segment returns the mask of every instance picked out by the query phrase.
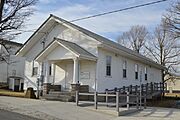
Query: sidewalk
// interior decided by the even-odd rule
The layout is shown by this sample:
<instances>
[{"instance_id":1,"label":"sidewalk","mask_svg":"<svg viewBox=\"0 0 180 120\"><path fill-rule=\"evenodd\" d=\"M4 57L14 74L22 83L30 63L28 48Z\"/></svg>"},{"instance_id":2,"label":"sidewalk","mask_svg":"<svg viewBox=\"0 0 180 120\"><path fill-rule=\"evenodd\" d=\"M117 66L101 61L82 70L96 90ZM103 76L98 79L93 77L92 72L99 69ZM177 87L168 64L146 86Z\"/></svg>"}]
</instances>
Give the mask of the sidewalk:
<instances>
[{"instance_id":1,"label":"sidewalk","mask_svg":"<svg viewBox=\"0 0 180 120\"><path fill-rule=\"evenodd\" d=\"M76 103L53 101L37 100L21 98L11 97L0 96L0 109L3 109L22 114L32 116L36 118L38 118L48 120L125 120L123 119L132 120L163 120L179 120L180 114L180 109L160 108L149 108L138 113L135 113L128 116L122 116L118 117L112 114L108 114L105 112L93 109L92 107L79 107L74 104Z\"/></svg>"}]
</instances>

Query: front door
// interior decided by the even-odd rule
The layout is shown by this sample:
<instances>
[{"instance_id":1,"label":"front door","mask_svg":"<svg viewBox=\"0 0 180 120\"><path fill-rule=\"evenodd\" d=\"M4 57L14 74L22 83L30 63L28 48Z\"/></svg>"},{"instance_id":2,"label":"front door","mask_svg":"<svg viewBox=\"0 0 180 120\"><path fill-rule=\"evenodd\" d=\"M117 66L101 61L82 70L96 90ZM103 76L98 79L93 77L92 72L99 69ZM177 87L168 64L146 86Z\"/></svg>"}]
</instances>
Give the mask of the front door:
<instances>
[{"instance_id":1,"label":"front door","mask_svg":"<svg viewBox=\"0 0 180 120\"><path fill-rule=\"evenodd\" d=\"M70 90L73 79L73 63L72 62L68 62L68 64L66 64L66 71L65 84L65 88L66 90Z\"/></svg>"}]
</instances>

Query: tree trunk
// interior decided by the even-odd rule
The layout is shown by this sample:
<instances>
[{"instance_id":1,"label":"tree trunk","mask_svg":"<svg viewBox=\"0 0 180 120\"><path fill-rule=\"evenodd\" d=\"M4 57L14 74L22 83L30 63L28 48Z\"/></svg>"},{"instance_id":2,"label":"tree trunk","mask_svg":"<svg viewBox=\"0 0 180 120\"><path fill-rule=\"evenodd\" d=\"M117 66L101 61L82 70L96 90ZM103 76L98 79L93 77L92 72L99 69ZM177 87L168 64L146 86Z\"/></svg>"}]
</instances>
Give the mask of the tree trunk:
<instances>
[{"instance_id":1,"label":"tree trunk","mask_svg":"<svg viewBox=\"0 0 180 120\"><path fill-rule=\"evenodd\" d=\"M161 70L162 81L163 85L163 91L162 97L166 96L165 95L165 90L164 92L165 87L164 86L165 86L165 82L164 77L165 77L164 72L164 70Z\"/></svg>"},{"instance_id":2,"label":"tree trunk","mask_svg":"<svg viewBox=\"0 0 180 120\"><path fill-rule=\"evenodd\" d=\"M0 22L1 24L3 12L3 8L4 6L5 0L0 0Z\"/></svg>"}]
</instances>

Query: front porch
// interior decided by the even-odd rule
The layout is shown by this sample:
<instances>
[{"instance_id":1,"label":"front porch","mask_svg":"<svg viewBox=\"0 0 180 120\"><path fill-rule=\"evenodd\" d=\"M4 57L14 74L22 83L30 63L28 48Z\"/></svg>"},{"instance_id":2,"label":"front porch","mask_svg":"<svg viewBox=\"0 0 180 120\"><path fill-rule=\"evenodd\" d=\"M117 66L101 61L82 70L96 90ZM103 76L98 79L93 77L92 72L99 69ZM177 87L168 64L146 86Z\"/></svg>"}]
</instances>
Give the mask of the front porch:
<instances>
[{"instance_id":1,"label":"front porch","mask_svg":"<svg viewBox=\"0 0 180 120\"><path fill-rule=\"evenodd\" d=\"M43 95L44 95L48 94L51 90L51 92L56 91L64 91L68 92L78 90L76 89L81 89L85 91L86 92L90 91L94 91L96 86L95 77L96 79L96 57L87 51L76 44L71 42L58 39L53 42L38 55L35 60L39 62L41 64L42 68L42 73L44 77L43 88Z\"/></svg>"},{"instance_id":2,"label":"front porch","mask_svg":"<svg viewBox=\"0 0 180 120\"><path fill-rule=\"evenodd\" d=\"M91 87L90 89L92 92L92 85L96 83L94 83L95 77L95 64L97 64L93 61L92 61L81 59L75 58L77 59L67 59L52 61L54 60L46 62L46 73L44 79L45 80L43 84L44 86L44 94L46 94L50 91L76 91L76 90L81 88L81 91L87 91L87 88L89 92L89 87ZM85 89L86 89L86 90L82 90ZM85 87L86 85L86 88Z\"/></svg>"}]
</instances>

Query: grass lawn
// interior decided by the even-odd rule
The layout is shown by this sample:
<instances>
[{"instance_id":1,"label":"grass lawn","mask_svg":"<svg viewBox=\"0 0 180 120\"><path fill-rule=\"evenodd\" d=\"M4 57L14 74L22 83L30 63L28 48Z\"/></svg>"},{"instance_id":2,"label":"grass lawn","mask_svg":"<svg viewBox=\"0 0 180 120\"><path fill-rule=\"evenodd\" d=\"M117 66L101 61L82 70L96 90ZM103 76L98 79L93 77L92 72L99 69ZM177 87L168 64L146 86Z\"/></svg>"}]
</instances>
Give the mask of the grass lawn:
<instances>
[{"instance_id":1,"label":"grass lawn","mask_svg":"<svg viewBox=\"0 0 180 120\"><path fill-rule=\"evenodd\" d=\"M0 96L6 96L19 97L24 97L25 95L25 93L23 92L16 92L9 90L0 89Z\"/></svg>"}]
</instances>

